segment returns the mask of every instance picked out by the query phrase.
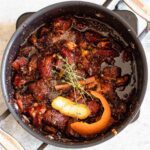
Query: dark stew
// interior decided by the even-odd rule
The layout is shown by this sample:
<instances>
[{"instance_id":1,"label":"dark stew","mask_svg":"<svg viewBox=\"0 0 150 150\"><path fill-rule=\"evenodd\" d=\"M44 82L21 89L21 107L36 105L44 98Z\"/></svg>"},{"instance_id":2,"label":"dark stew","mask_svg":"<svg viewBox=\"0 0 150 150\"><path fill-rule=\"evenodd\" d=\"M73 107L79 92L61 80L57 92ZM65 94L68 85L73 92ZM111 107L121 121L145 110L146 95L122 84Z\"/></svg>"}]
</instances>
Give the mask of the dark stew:
<instances>
[{"instance_id":1,"label":"dark stew","mask_svg":"<svg viewBox=\"0 0 150 150\"><path fill-rule=\"evenodd\" d=\"M25 43L21 45L17 53L16 59L12 63L12 69L13 73L12 78L12 82L14 89L14 102L16 105L19 113L25 122L36 129L44 135L50 135L52 138L61 140L66 139L73 141L89 140L97 136L102 136L109 131L112 131L113 135L117 133L115 127L123 122L127 117L135 103L131 98L136 89L136 66L132 49L113 29L99 21L87 17L73 16L63 16L54 19L39 28L29 36Z\"/></svg>"}]
</instances>

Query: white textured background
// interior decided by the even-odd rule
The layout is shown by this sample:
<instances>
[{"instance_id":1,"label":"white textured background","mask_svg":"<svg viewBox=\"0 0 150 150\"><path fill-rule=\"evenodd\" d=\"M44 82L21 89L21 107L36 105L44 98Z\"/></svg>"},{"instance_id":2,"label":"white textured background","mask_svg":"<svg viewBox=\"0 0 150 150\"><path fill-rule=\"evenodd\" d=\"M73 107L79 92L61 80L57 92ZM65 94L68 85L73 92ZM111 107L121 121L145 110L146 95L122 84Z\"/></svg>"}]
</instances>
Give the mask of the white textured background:
<instances>
[{"instance_id":1,"label":"white textured background","mask_svg":"<svg viewBox=\"0 0 150 150\"><path fill-rule=\"evenodd\" d=\"M132 124L131 124L118 135L110 140L102 144L88 148L83 149L86 150L150 150L150 82L148 82L147 92L146 93L143 104L142 104L140 116L138 120ZM13 26L13 31L14 29L14 25L16 20L22 13L27 12L36 11L44 7L54 3L62 1L63 0L0 0L0 50L1 50L2 42L8 40L5 37L8 31L7 26ZM39 145L39 141L32 137L27 134L18 124L16 127L16 122L11 115L10 117L9 115L5 121L0 124L0 127L8 131L16 138L17 138L19 142L26 142L22 145L24 145L25 150L36 150L36 147L40 146ZM146 55L148 64L148 69L150 65L150 31L145 38L142 41ZM45 150L62 150L64 149L54 147L54 146L49 145L51 146L46 147ZM102 2L106 0L85 0L95 3L99 4L104 3ZM0 112L3 107L5 107L3 103L3 98L1 99L0 100L0 104L2 103L0 106ZM145 0L149 5L150 1L150 0ZM2 36L2 30L5 30L4 34ZM148 77L150 77L150 71L148 71ZM11 119L12 124L8 124L8 123ZM29 142L32 144L27 144L25 143ZM17 130L21 131L18 134ZM1 54L2 52L3 51L0 51ZM3 25L8 24L5 26ZM2 149L1 146L0 149Z\"/></svg>"}]
</instances>

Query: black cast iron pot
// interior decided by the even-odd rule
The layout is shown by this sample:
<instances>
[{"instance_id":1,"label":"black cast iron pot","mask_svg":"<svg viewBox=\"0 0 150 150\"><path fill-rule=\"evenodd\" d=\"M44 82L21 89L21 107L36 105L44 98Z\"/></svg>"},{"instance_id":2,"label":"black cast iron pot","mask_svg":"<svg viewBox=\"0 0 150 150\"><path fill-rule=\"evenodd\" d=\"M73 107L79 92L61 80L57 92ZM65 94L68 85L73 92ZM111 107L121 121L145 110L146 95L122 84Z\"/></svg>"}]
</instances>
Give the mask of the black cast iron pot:
<instances>
[{"instance_id":1,"label":"black cast iron pot","mask_svg":"<svg viewBox=\"0 0 150 150\"><path fill-rule=\"evenodd\" d=\"M85 15L99 20L107 24L116 30L122 37L128 43L134 45L134 54L137 67L137 74L138 78L137 83L138 87L137 91L133 97L138 103L135 107L130 115L126 119L122 124L117 127L117 131L119 132L127 126L134 118L138 112L140 108L146 90L147 80L147 65L145 56L144 51L139 40L128 24L121 18L113 12L101 6L94 4L85 2L73 1L68 2L64 2L52 5L45 8L35 13L30 17L19 27L10 40L5 50L4 57L3 57L1 77L2 81L2 88L4 97L7 105L11 113L20 125L31 134L42 141L46 143L67 148L67 147L74 148L85 147L94 145L105 141L109 139L113 136L110 132L104 135L103 140L100 136L90 141L81 142L75 143L77 142L66 142L68 143L53 140L45 137L37 131L27 125L22 121L15 108L11 101L13 90L11 82L11 63L14 58L21 43L23 43L26 38L38 27L52 18L56 17L60 15L70 14Z\"/></svg>"}]
</instances>

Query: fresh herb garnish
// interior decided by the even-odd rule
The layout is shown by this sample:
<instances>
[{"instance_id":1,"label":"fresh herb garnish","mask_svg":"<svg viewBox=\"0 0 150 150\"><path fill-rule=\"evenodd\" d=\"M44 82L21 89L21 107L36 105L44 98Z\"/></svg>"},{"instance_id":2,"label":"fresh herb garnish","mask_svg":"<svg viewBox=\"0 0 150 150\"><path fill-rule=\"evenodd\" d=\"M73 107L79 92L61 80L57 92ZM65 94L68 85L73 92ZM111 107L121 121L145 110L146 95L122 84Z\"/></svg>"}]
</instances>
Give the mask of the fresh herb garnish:
<instances>
[{"instance_id":1,"label":"fresh herb garnish","mask_svg":"<svg viewBox=\"0 0 150 150\"><path fill-rule=\"evenodd\" d=\"M69 65L68 60L67 58L63 58L61 55L57 55L58 59L62 60L64 64L63 63L64 74L64 78L65 82L71 85L74 89L74 95L76 100L77 96L76 98L76 92L80 93L83 98L83 99L87 99L86 98L85 94L86 95L92 98L91 94L85 90L83 85L81 85L79 81L81 80L85 80L85 78L79 75L78 74L76 70L76 65L74 63L70 64Z\"/></svg>"}]
</instances>

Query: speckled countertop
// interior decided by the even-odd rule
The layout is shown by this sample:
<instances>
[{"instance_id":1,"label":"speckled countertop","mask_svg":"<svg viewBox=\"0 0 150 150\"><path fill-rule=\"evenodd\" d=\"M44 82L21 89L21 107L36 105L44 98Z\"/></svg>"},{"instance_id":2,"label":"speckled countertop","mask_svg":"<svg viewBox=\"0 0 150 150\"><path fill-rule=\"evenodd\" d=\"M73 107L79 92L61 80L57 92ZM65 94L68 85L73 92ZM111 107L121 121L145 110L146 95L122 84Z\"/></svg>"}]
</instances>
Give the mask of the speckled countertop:
<instances>
[{"instance_id":1,"label":"speckled countertop","mask_svg":"<svg viewBox=\"0 0 150 150\"><path fill-rule=\"evenodd\" d=\"M119 134L113 138L108 141L98 145L91 147L83 149L85 150L113 150L111 149L118 150L150 150L150 94L150 84L149 80L150 76L150 70L148 70L148 85L143 104L142 104L140 116L137 121L129 125ZM54 0L56 1L48 0L0 0L0 64L1 62L3 53L6 45L11 36L15 30L15 23L18 17L25 12L31 12L36 11L44 7L57 2L61 2L63 0ZM15 120L12 116L11 113L9 116L0 122L0 128L1 128L5 131L6 131L14 137L24 146L25 150L34 150L38 149L42 142L27 133ZM150 65L150 32L144 37L145 38L141 41L144 48L147 59L148 65L148 69ZM4 113L7 109L3 99L1 89L0 90L0 115ZM43 150L64 150L61 148L59 148L49 145ZM141 18L140 20L141 24L139 26L138 33L142 32L140 30L145 27L145 23ZM106 0L85 0L95 3L100 4L104 4L102 3ZM117 0L114 0L110 6L108 8L112 9ZM127 9L129 9L124 6L122 6L123 8ZM3 149L0 145L0 150L4 150Z\"/></svg>"}]
</instances>

